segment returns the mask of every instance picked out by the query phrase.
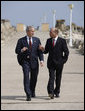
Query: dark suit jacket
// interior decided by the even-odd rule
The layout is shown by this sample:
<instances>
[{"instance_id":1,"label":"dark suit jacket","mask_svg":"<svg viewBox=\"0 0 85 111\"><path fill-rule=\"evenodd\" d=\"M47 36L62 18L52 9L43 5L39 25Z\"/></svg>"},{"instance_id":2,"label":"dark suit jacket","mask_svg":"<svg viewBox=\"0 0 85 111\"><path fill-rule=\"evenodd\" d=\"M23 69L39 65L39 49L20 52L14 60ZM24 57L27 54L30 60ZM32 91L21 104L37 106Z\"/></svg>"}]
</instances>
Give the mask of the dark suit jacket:
<instances>
[{"instance_id":1,"label":"dark suit jacket","mask_svg":"<svg viewBox=\"0 0 85 111\"><path fill-rule=\"evenodd\" d=\"M38 48L40 43L41 44L39 39L36 37L32 37L33 42L32 47L32 51L30 50L29 45L27 41L27 36L20 38L17 43L17 45L15 51L16 52L18 61L20 65L24 65L22 64L27 61L30 62L31 66L31 68L36 68L38 65L38 56L41 62L42 59L43 61L43 55L42 50L41 52ZM21 50L23 47L27 47L29 49L24 52L21 52Z\"/></svg>"},{"instance_id":2,"label":"dark suit jacket","mask_svg":"<svg viewBox=\"0 0 85 111\"><path fill-rule=\"evenodd\" d=\"M65 39L58 37L57 41L56 42L55 46L53 49L52 42L52 38L49 38L46 43L44 54L49 53L48 57L47 66L49 68L53 68L60 64L60 65L64 64L67 60L68 59L69 51L67 47L67 45Z\"/></svg>"}]
</instances>

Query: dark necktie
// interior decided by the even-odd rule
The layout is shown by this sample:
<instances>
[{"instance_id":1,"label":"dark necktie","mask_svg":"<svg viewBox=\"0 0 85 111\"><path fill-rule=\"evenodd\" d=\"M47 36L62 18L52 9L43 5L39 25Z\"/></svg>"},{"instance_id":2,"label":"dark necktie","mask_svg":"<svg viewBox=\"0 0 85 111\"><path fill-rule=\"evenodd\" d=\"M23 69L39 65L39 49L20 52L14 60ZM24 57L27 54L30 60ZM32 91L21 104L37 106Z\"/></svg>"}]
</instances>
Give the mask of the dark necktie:
<instances>
[{"instance_id":1,"label":"dark necktie","mask_svg":"<svg viewBox=\"0 0 85 111\"><path fill-rule=\"evenodd\" d=\"M29 48L32 49L32 45L31 38L29 38Z\"/></svg>"}]
</instances>

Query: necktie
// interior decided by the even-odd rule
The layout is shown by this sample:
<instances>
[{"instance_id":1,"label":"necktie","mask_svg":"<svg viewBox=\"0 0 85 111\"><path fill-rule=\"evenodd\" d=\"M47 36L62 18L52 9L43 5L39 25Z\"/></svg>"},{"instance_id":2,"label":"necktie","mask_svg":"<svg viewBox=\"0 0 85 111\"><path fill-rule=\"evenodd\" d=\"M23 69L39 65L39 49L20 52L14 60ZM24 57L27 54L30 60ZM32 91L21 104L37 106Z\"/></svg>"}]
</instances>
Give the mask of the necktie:
<instances>
[{"instance_id":1,"label":"necktie","mask_svg":"<svg viewBox=\"0 0 85 111\"><path fill-rule=\"evenodd\" d=\"M32 45L31 38L29 38L29 48L32 49Z\"/></svg>"},{"instance_id":2,"label":"necktie","mask_svg":"<svg viewBox=\"0 0 85 111\"><path fill-rule=\"evenodd\" d=\"M53 48L55 45L55 39L53 39Z\"/></svg>"}]
</instances>

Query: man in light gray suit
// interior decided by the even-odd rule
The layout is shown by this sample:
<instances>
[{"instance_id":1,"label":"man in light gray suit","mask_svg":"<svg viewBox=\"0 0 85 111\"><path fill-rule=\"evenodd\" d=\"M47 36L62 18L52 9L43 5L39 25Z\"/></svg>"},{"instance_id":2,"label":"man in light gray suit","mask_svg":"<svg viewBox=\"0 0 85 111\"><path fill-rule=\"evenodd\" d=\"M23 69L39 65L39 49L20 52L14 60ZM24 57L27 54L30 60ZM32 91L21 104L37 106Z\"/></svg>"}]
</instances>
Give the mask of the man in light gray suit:
<instances>
[{"instance_id":1,"label":"man in light gray suit","mask_svg":"<svg viewBox=\"0 0 85 111\"><path fill-rule=\"evenodd\" d=\"M43 54L41 50L39 50L39 46L41 43L39 39L40 38L34 37L33 38L34 32L34 27L30 26L27 26L26 31L27 35L26 36L19 39L17 43L17 45L15 51L17 55L17 58L19 63L22 67L24 76L24 89L27 96L27 101L31 101L31 97L35 97L35 89L37 81L38 71L39 73L39 67L38 58L39 58L41 66L43 66L43 60L44 62L43 58Z\"/></svg>"}]
</instances>

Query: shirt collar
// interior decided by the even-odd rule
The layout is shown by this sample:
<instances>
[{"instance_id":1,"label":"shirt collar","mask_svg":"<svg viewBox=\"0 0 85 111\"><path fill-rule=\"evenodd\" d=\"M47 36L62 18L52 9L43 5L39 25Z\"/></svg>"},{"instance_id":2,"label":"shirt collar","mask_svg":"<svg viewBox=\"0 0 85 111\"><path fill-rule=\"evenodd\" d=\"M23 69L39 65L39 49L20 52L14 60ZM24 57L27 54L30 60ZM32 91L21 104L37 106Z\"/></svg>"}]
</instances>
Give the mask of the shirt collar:
<instances>
[{"instance_id":1,"label":"shirt collar","mask_svg":"<svg viewBox=\"0 0 85 111\"><path fill-rule=\"evenodd\" d=\"M27 36L28 41L30 37L27 35ZM32 36L31 39L32 41Z\"/></svg>"},{"instance_id":2,"label":"shirt collar","mask_svg":"<svg viewBox=\"0 0 85 111\"><path fill-rule=\"evenodd\" d=\"M57 35L54 39L56 42L58 38L58 37Z\"/></svg>"}]
</instances>

